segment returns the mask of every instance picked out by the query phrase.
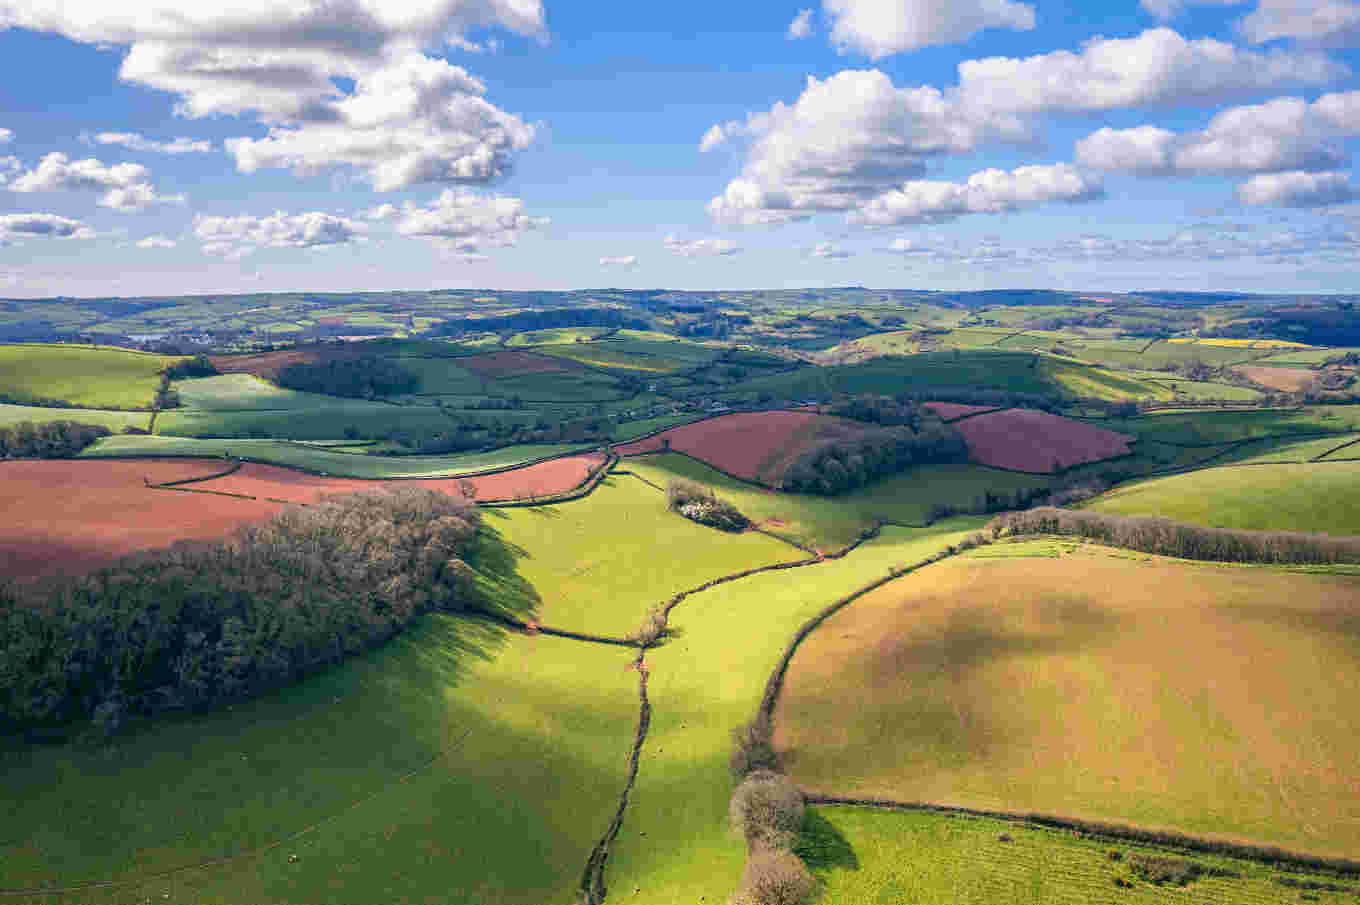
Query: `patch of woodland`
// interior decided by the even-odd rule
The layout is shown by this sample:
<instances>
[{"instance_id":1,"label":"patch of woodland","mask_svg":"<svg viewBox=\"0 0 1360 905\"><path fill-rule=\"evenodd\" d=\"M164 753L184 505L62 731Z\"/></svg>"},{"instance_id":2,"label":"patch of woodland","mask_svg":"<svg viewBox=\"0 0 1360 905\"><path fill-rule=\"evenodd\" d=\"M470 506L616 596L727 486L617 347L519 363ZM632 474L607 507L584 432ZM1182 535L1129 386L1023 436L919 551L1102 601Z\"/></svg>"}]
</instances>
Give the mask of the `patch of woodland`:
<instances>
[{"instance_id":1,"label":"patch of woodland","mask_svg":"<svg viewBox=\"0 0 1360 905\"><path fill-rule=\"evenodd\" d=\"M1131 472L1110 470L1105 472L1072 475L1046 486L1024 487L1008 491L987 489L966 502L933 504L928 508L927 522L931 523L955 515L980 515L1026 509L1043 506L1062 507L1092 499L1103 494L1116 484L1133 476Z\"/></svg>"},{"instance_id":2,"label":"patch of woodland","mask_svg":"<svg viewBox=\"0 0 1360 905\"><path fill-rule=\"evenodd\" d=\"M1186 559L1228 562L1290 564L1324 564L1360 561L1360 538L1301 532L1235 530L1194 525L1160 517L1123 516L1051 507L1038 507L1026 511L1005 513L993 519L986 528L992 538L1038 534L1078 536L1110 545L1148 553Z\"/></svg>"},{"instance_id":3,"label":"patch of woodland","mask_svg":"<svg viewBox=\"0 0 1360 905\"><path fill-rule=\"evenodd\" d=\"M780 490L826 495L835 495L863 486L880 477L896 473L916 464L967 461L968 451L961 434L927 410L919 409L915 423L870 428L851 436L827 438L810 446L789 465L777 485Z\"/></svg>"},{"instance_id":4,"label":"patch of woodland","mask_svg":"<svg viewBox=\"0 0 1360 905\"><path fill-rule=\"evenodd\" d=\"M166 368L163 373L172 380L214 376L220 373L217 368L206 355L199 354L187 359L176 363Z\"/></svg>"},{"instance_id":5,"label":"patch of woodland","mask_svg":"<svg viewBox=\"0 0 1360 905\"><path fill-rule=\"evenodd\" d=\"M369 355L356 357L344 357L312 362L299 362L281 368L275 382L288 389L344 397L366 399L413 393L419 388L419 378L390 359Z\"/></svg>"},{"instance_id":6,"label":"patch of woodland","mask_svg":"<svg viewBox=\"0 0 1360 905\"><path fill-rule=\"evenodd\" d=\"M71 458L102 437L109 436L111 432L107 427L64 420L43 423L23 422L10 426L0 428L0 458Z\"/></svg>"},{"instance_id":7,"label":"patch of woodland","mask_svg":"<svg viewBox=\"0 0 1360 905\"><path fill-rule=\"evenodd\" d=\"M612 438L616 425L613 420L602 416L568 417L556 419L544 414L529 422L517 422L492 418L483 419L445 409L450 418L448 427L424 428L399 427L379 432L365 432L354 426L344 429L346 439L381 441L388 445L369 451L370 455L434 455L497 448L510 445L531 444L606 442Z\"/></svg>"},{"instance_id":8,"label":"patch of woodland","mask_svg":"<svg viewBox=\"0 0 1360 905\"><path fill-rule=\"evenodd\" d=\"M676 477L668 483L667 492L668 505L671 510L693 521L726 531L737 532L745 530L751 521L728 501L718 498L712 490L696 482Z\"/></svg>"},{"instance_id":9,"label":"patch of woodland","mask_svg":"<svg viewBox=\"0 0 1360 905\"><path fill-rule=\"evenodd\" d=\"M60 727L90 719L99 732L112 732L129 716L208 708L285 685L389 639L427 611L464 609L477 597L466 553L476 550L480 517L474 503L428 490L404 488L323 498L317 505L286 508L268 521L243 526L230 539L209 545L181 543L165 550L126 557L113 566L87 575L37 584L0 586L0 731Z\"/></svg>"}]
</instances>

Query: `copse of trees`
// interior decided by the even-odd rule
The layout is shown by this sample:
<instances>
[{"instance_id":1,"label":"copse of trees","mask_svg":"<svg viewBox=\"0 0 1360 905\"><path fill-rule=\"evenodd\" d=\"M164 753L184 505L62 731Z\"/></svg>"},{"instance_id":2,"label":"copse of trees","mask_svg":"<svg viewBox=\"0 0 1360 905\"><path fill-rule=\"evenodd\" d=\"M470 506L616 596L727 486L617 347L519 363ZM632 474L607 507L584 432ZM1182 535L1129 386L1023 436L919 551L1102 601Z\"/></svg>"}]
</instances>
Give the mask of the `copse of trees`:
<instances>
[{"instance_id":1,"label":"copse of trees","mask_svg":"<svg viewBox=\"0 0 1360 905\"><path fill-rule=\"evenodd\" d=\"M1196 560L1285 564L1322 564L1360 561L1360 537L1335 537L1324 534L1269 531L1248 531L1213 528L1178 522L1166 518L1121 516L1040 506L1023 512L1006 513L992 520L986 528L992 538L1033 534L1052 534L1084 537L1111 545L1149 553Z\"/></svg>"},{"instance_id":2,"label":"copse of trees","mask_svg":"<svg viewBox=\"0 0 1360 905\"><path fill-rule=\"evenodd\" d=\"M720 499L709 489L693 481L677 478L669 482L667 490L668 505L671 510L693 521L726 531L737 532L745 530L751 522L730 502Z\"/></svg>"},{"instance_id":3,"label":"copse of trees","mask_svg":"<svg viewBox=\"0 0 1360 905\"><path fill-rule=\"evenodd\" d=\"M475 504L428 490L402 489L328 498L308 508L290 507L265 522L243 527L229 540L209 546L181 544L167 550L125 558L116 565L85 576L32 585L0 587L0 730L58 726L92 717L96 727L112 732L127 715L210 707L282 685L388 639L430 609L462 609L472 597L471 568L462 560L481 524Z\"/></svg>"},{"instance_id":4,"label":"copse of trees","mask_svg":"<svg viewBox=\"0 0 1360 905\"><path fill-rule=\"evenodd\" d=\"M881 476L898 472L914 464L959 461L967 459L966 444L959 433L935 417L922 415L917 426L899 425L869 429L851 438L829 439L810 448L790 465L778 487L783 490L828 495L838 494L864 485Z\"/></svg>"},{"instance_id":5,"label":"copse of trees","mask_svg":"<svg viewBox=\"0 0 1360 905\"><path fill-rule=\"evenodd\" d=\"M350 358L339 358L313 363L298 363L287 366L279 372L276 381L279 385L294 390L346 397L368 399L416 392L419 387L419 378L390 360L369 355Z\"/></svg>"},{"instance_id":6,"label":"copse of trees","mask_svg":"<svg viewBox=\"0 0 1360 905\"><path fill-rule=\"evenodd\" d=\"M111 434L107 427L64 420L38 424L24 421L10 427L0 427L0 458L68 458L74 456L100 438Z\"/></svg>"},{"instance_id":7,"label":"copse of trees","mask_svg":"<svg viewBox=\"0 0 1360 905\"><path fill-rule=\"evenodd\" d=\"M163 373L173 380L211 376L219 374L218 370L209 358L201 353L191 358L176 363L168 367Z\"/></svg>"}]
</instances>

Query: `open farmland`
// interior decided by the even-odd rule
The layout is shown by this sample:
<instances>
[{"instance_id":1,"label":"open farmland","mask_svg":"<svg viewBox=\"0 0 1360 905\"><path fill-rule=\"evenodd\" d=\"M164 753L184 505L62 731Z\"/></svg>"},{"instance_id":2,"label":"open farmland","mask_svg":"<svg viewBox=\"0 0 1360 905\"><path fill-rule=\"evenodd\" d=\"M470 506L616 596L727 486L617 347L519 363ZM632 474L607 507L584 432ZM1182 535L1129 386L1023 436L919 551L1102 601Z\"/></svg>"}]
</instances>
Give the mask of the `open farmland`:
<instances>
[{"instance_id":1,"label":"open farmland","mask_svg":"<svg viewBox=\"0 0 1360 905\"><path fill-rule=\"evenodd\" d=\"M179 395L182 408L186 410L221 411L266 410L295 410L320 408L345 403L334 397L282 388L249 373L238 372L214 376L185 379L172 382L171 386Z\"/></svg>"},{"instance_id":2,"label":"open farmland","mask_svg":"<svg viewBox=\"0 0 1360 905\"><path fill-rule=\"evenodd\" d=\"M491 353L466 357L458 361L461 367L480 376L494 379L529 374L570 372L578 369L568 363L552 357L520 351L503 350Z\"/></svg>"},{"instance_id":3,"label":"open farmland","mask_svg":"<svg viewBox=\"0 0 1360 905\"><path fill-rule=\"evenodd\" d=\"M87 461L19 460L0 463L0 510L6 514L0 525L0 575L9 578L70 574L107 564L121 556L141 550L163 548L181 540L218 540L242 523L270 516L280 507L264 501L246 501L147 488L145 481L163 482L207 475L222 470L221 462L146 459L137 461Z\"/></svg>"},{"instance_id":4,"label":"open farmland","mask_svg":"<svg viewBox=\"0 0 1360 905\"><path fill-rule=\"evenodd\" d=\"M103 426L117 434L129 426L145 430L149 425L150 413L50 407L41 407L0 403L0 427L11 426L22 422L41 423L64 420Z\"/></svg>"},{"instance_id":5,"label":"open farmland","mask_svg":"<svg viewBox=\"0 0 1360 905\"><path fill-rule=\"evenodd\" d=\"M717 355L718 350L694 344L675 341L661 342L641 340L610 340L586 343L574 343L539 347L538 352L575 361L595 367L633 372L660 374L688 370L712 360Z\"/></svg>"},{"instance_id":6,"label":"open farmland","mask_svg":"<svg viewBox=\"0 0 1360 905\"><path fill-rule=\"evenodd\" d=\"M148 409L152 406L162 371L179 358L110 347L63 345L18 344L0 346L0 391L8 401L41 404L50 401L59 401L82 407L120 409Z\"/></svg>"},{"instance_id":7,"label":"open farmland","mask_svg":"<svg viewBox=\"0 0 1360 905\"><path fill-rule=\"evenodd\" d=\"M1120 487L1084 506L1093 511L1122 515L1155 515L1198 524L1235 529L1322 532L1337 535L1360 535L1360 462L1323 462L1311 465L1279 464L1213 468L1146 480Z\"/></svg>"},{"instance_id":8,"label":"open farmland","mask_svg":"<svg viewBox=\"0 0 1360 905\"><path fill-rule=\"evenodd\" d=\"M1026 472L1053 472L1076 465L1129 454L1132 437L1040 411L1024 409L1009 409L964 419L954 426L964 437L972 461L995 467Z\"/></svg>"},{"instance_id":9,"label":"open farmland","mask_svg":"<svg viewBox=\"0 0 1360 905\"><path fill-rule=\"evenodd\" d=\"M1317 372L1306 369L1264 366L1255 367L1239 366L1234 370L1253 381L1267 387L1285 392L1296 392L1305 388L1318 377Z\"/></svg>"},{"instance_id":10,"label":"open farmland","mask_svg":"<svg viewBox=\"0 0 1360 905\"><path fill-rule=\"evenodd\" d=\"M1360 690L1358 578L1186 563L1085 545L1033 541L991 547L932 566L871 593L835 615L810 636L794 657L776 715L776 740L800 786L824 793L1070 815L1242 839L1342 857L1360 854L1360 789L1354 783L1352 740L1360 730L1360 713L1349 703Z\"/></svg>"},{"instance_id":11,"label":"open farmland","mask_svg":"<svg viewBox=\"0 0 1360 905\"><path fill-rule=\"evenodd\" d=\"M945 421L949 422L995 410L997 406L972 405L942 402L927 402L924 406Z\"/></svg>"},{"instance_id":12,"label":"open farmland","mask_svg":"<svg viewBox=\"0 0 1360 905\"><path fill-rule=\"evenodd\" d=\"M330 440L345 437L349 432L368 437L385 435L392 430L448 430L452 422L438 407L431 405L404 406L336 397L323 397L325 404L297 409L241 409L237 410L173 409L159 412L155 424L155 434L173 437L202 438L273 438L299 440Z\"/></svg>"},{"instance_id":13,"label":"open farmland","mask_svg":"<svg viewBox=\"0 0 1360 905\"><path fill-rule=\"evenodd\" d=\"M214 366L223 374L242 373L249 374L269 380L275 379L284 368L296 364L316 364L334 360L351 358L361 354L361 347L353 345L314 344L301 345L291 349L243 355L217 355L209 356Z\"/></svg>"}]
</instances>

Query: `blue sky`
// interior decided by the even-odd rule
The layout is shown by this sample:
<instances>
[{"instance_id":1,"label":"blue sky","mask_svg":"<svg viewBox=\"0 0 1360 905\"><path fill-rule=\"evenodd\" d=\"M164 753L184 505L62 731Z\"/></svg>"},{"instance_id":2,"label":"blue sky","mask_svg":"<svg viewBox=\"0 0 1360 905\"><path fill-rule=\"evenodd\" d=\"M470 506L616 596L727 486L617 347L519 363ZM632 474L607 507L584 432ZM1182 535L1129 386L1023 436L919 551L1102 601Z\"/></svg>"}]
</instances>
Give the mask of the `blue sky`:
<instances>
[{"instance_id":1,"label":"blue sky","mask_svg":"<svg viewBox=\"0 0 1360 905\"><path fill-rule=\"evenodd\" d=\"M1360 6L1343 0L1053 3L1012 0L823 0L819 3L602 4L525 0L342 0L326 4L251 0L220 10L153 0L0 0L0 297L465 287L566 289L606 286L704 289L850 285L909 288L1227 289L1273 291L1360 291L1360 197L1351 170L1360 130Z\"/></svg>"}]
</instances>

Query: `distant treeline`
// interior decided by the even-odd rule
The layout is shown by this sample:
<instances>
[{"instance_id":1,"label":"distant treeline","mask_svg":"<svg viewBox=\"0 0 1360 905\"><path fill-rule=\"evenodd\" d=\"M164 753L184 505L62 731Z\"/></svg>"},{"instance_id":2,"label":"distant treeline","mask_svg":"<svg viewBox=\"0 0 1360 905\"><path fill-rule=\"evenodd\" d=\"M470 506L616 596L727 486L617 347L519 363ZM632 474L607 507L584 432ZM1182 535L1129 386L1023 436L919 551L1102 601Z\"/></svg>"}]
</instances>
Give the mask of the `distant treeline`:
<instances>
[{"instance_id":1,"label":"distant treeline","mask_svg":"<svg viewBox=\"0 0 1360 905\"><path fill-rule=\"evenodd\" d=\"M338 358L320 362L292 364L282 369L275 380L279 385L294 390L344 397L367 399L412 393L419 389L419 378L389 359L366 355L355 358Z\"/></svg>"},{"instance_id":2,"label":"distant treeline","mask_svg":"<svg viewBox=\"0 0 1360 905\"><path fill-rule=\"evenodd\" d=\"M605 442L612 437L616 425L612 419L594 416L568 418L553 420L541 415L534 421L525 423L494 419L482 420L460 414L454 416L449 428L396 428L368 437L355 427L345 430L346 438L384 441L396 448L371 453L379 455L436 455L517 444Z\"/></svg>"},{"instance_id":3,"label":"distant treeline","mask_svg":"<svg viewBox=\"0 0 1360 905\"><path fill-rule=\"evenodd\" d=\"M113 567L86 576L33 585L0 587L0 730L58 726L91 717L98 728L111 731L128 715L210 707L287 683L390 638L427 610L462 608L470 593L470 567L461 559L478 530L480 513L472 503L427 490L406 489L329 498L309 508L289 507L267 522L243 527L231 540L209 546L181 544L168 550L125 558Z\"/></svg>"},{"instance_id":4,"label":"distant treeline","mask_svg":"<svg viewBox=\"0 0 1360 905\"><path fill-rule=\"evenodd\" d=\"M111 434L107 427L80 423L66 420L58 420L39 424L23 422L7 427L0 427L0 458L68 458L74 456L100 438Z\"/></svg>"},{"instance_id":5,"label":"distant treeline","mask_svg":"<svg viewBox=\"0 0 1360 905\"><path fill-rule=\"evenodd\" d=\"M947 402L959 404L1006 408L1027 408L1056 413L1063 409L1065 402L1061 396L1025 392L967 387L939 387L924 391L898 393L894 398L901 403Z\"/></svg>"},{"instance_id":6,"label":"distant treeline","mask_svg":"<svg viewBox=\"0 0 1360 905\"><path fill-rule=\"evenodd\" d=\"M872 428L852 438L831 439L813 446L791 464L779 483L780 490L828 495L838 494L867 484L879 477L898 472L915 464L967 460L967 447L960 434L937 418L923 416L916 426L900 425Z\"/></svg>"},{"instance_id":7,"label":"distant treeline","mask_svg":"<svg viewBox=\"0 0 1360 905\"><path fill-rule=\"evenodd\" d=\"M469 332L495 332L505 330L525 331L541 329L584 326L600 326L644 330L650 330L651 326L647 321L631 315L628 311L612 308L559 308L546 310L517 312L513 314L487 317L461 318L445 321L431 331L433 335L454 335Z\"/></svg>"},{"instance_id":8,"label":"distant treeline","mask_svg":"<svg viewBox=\"0 0 1360 905\"><path fill-rule=\"evenodd\" d=\"M1319 564L1360 561L1360 537L1335 537L1323 534L1270 531L1246 531L1204 527L1157 517L1132 517L1046 507L1002 514L988 523L987 530L993 538L1016 535L1049 534L1085 537L1111 545L1154 554L1197 560L1286 564Z\"/></svg>"}]
</instances>

